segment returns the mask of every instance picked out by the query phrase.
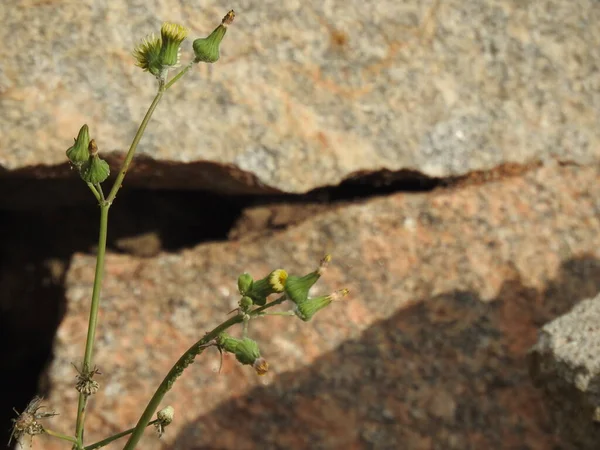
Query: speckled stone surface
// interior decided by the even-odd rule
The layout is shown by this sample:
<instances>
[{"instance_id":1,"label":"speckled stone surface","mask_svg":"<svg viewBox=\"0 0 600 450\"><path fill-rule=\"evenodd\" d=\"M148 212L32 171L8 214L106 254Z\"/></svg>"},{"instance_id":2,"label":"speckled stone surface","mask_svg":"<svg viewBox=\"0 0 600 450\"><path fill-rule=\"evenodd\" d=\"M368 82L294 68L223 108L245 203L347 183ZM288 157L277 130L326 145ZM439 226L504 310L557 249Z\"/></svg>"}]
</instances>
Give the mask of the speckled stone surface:
<instances>
[{"instance_id":1,"label":"speckled stone surface","mask_svg":"<svg viewBox=\"0 0 600 450\"><path fill-rule=\"evenodd\" d=\"M334 262L317 285L319 294L348 286L352 295L342 303L334 303L307 324L290 317L268 317L252 323L250 330L272 368L263 379L226 357L221 375L214 373L219 364L218 352L209 349L180 379L163 403L174 405L177 419L160 442L149 432L140 448L243 448L402 448L409 449L522 448L541 449L570 448L558 438L542 403L542 395L529 380L525 355L535 342L538 327L568 310L577 301L600 292L600 174L597 167L560 166L551 164L514 177L422 194L396 194L347 206L309 218L283 231L228 242L204 244L177 254L160 253L155 259L108 254L95 357L101 372L101 390L89 407L89 442L132 425L164 374L183 350L222 320L237 302L235 280L243 270L259 276L278 266L295 273L310 270L325 251L334 254ZM73 258L67 277L68 310L55 339L55 358L49 370L51 393L47 402L62 414L53 420L55 428L69 430L74 420L76 393L72 386L75 374L70 362L81 360L94 266L94 256L79 254ZM40 440L37 445L54 450L52 442Z\"/></svg>"},{"instance_id":2,"label":"speckled stone surface","mask_svg":"<svg viewBox=\"0 0 600 450\"><path fill-rule=\"evenodd\" d=\"M600 440L600 323L600 296L583 301L566 314L545 325L540 332L536 345L530 351L530 372L535 383L544 393L555 421L561 432L580 449L596 449Z\"/></svg>"},{"instance_id":3,"label":"speckled stone surface","mask_svg":"<svg viewBox=\"0 0 600 450\"><path fill-rule=\"evenodd\" d=\"M162 179L162 184L232 190L228 182L301 193L320 186L335 184L358 171L413 169L429 176L446 177L494 167L502 163L554 159L587 163L599 160L600 118L600 4L595 0L525 2L512 0L465 1L459 0L386 0L374 3L351 0L284 2L246 0L230 5L239 13L224 42L221 60L212 67L197 67L160 105L139 150L157 163L138 167L139 175ZM138 39L158 30L163 20L178 21L191 28L191 38L207 35L231 6L215 1L84 1L78 2L25 0L0 3L0 41L11 42L0 49L0 167L13 171L20 168L45 173L38 165L64 164L64 152L82 124L87 122L102 152L118 151L110 161L116 166L153 96L154 81L134 66L130 53ZM215 177L210 166L188 164L206 160L218 163L226 178Z\"/></svg>"}]
</instances>

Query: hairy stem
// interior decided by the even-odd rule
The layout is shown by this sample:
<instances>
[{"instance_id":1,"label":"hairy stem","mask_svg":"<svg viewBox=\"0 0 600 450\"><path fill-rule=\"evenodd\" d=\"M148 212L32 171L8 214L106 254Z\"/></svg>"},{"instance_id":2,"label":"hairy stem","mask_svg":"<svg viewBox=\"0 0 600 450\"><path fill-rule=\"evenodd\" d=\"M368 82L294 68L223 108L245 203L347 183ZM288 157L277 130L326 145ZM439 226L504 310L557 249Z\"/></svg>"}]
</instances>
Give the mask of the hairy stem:
<instances>
[{"instance_id":1,"label":"hairy stem","mask_svg":"<svg viewBox=\"0 0 600 450\"><path fill-rule=\"evenodd\" d=\"M94 339L96 330L101 288L104 270L104 261L106 248L107 236L109 204L103 203L100 208L100 224L96 265L88 327L85 351L83 363L81 369L84 373L91 370ZM80 392L79 396L76 426L76 438L80 448L83 442L83 429L87 396Z\"/></svg>"},{"instance_id":2,"label":"hairy stem","mask_svg":"<svg viewBox=\"0 0 600 450\"><path fill-rule=\"evenodd\" d=\"M143 433L145 428L155 412L166 393L169 391L176 380L189 365L194 361L195 357L203 352L205 345L217 337L221 332L225 331L232 326L243 321L243 315L240 314L229 319L219 325L211 331L205 334L203 338L198 341L187 350L179 359L171 369L158 387L139 420L132 434L122 450L134 450ZM263 311L281 303L286 300L286 296L283 296L265 305L250 312L249 315L252 317L259 315Z\"/></svg>"},{"instance_id":3,"label":"hairy stem","mask_svg":"<svg viewBox=\"0 0 600 450\"><path fill-rule=\"evenodd\" d=\"M129 429L111 436L95 443L85 447L84 450L94 450L103 447L112 442L133 432L135 428L131 428ZM154 425L160 421L156 419L149 422L148 426Z\"/></svg>"}]
</instances>

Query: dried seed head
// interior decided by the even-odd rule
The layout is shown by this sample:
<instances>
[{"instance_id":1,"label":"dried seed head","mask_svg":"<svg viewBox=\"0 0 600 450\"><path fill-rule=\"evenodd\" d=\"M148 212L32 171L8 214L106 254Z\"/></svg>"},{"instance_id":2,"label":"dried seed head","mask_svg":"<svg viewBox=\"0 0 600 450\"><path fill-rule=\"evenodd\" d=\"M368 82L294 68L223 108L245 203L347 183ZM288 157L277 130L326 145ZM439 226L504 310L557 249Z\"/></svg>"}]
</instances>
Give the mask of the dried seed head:
<instances>
[{"instance_id":1,"label":"dried seed head","mask_svg":"<svg viewBox=\"0 0 600 450\"><path fill-rule=\"evenodd\" d=\"M99 389L100 385L97 381L93 380L93 376L100 373L95 366L94 369L85 371L77 369L78 371L76 387L76 390L86 396L96 394Z\"/></svg>"},{"instance_id":2,"label":"dried seed head","mask_svg":"<svg viewBox=\"0 0 600 450\"><path fill-rule=\"evenodd\" d=\"M9 446L13 438L18 441L22 436L26 435L33 436L44 433L44 429L39 420L45 418L57 415L55 412L44 412L40 411L42 407L41 403L43 398L35 396L30 402L25 409L23 413L20 414L15 410L18 415L17 419L13 419L13 425L9 441Z\"/></svg>"}]
</instances>

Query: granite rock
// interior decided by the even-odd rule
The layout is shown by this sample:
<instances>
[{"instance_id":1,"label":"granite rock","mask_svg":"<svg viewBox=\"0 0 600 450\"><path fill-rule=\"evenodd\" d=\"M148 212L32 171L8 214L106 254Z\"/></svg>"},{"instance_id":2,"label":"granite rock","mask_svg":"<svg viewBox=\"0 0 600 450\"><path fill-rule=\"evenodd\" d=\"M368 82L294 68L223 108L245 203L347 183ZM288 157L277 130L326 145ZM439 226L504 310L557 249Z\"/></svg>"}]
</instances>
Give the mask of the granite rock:
<instances>
[{"instance_id":1,"label":"granite rock","mask_svg":"<svg viewBox=\"0 0 600 450\"><path fill-rule=\"evenodd\" d=\"M179 380L164 401L175 407L177 418L160 441L149 431L141 448L251 448L252 439L262 448L306 448L303 439L314 439L318 448L468 448L563 448L543 407L542 394L530 384L525 360L540 325L567 311L576 301L596 294L600 289L600 188L598 167L548 164L516 176L418 194L396 193L319 213L280 231L222 242L205 243L175 254L160 252L155 258L108 254L95 358L101 373L101 389L88 407L88 443L133 425L159 382L184 349L225 318L236 305L236 277L245 270L258 277L279 266L296 273L312 269L324 252L333 253L334 261L316 287L315 293L327 293L344 286L352 290L349 299L332 304L307 324L291 317L267 317L251 323L250 336L257 340L272 369L265 379L226 356L220 375L218 352L209 349ZM51 390L47 403L62 414L53 419L54 429L69 430L74 422L76 395L72 363L81 360L94 268L94 255L76 254L71 261L66 282L67 311L55 338L54 359L47 372ZM262 442L257 436L262 428L242 421L249 416L258 418L265 429ZM58 448L52 441L41 440L44 449Z\"/></svg>"},{"instance_id":2,"label":"granite rock","mask_svg":"<svg viewBox=\"0 0 600 450\"><path fill-rule=\"evenodd\" d=\"M569 441L574 443L578 449L590 449L597 448L600 437L600 324L600 296L582 301L566 314L545 325L540 332L536 345L532 348L529 360L531 375L535 383L545 394L556 424Z\"/></svg>"},{"instance_id":3,"label":"granite rock","mask_svg":"<svg viewBox=\"0 0 600 450\"><path fill-rule=\"evenodd\" d=\"M305 192L318 187L336 184L358 172L412 170L431 177L449 177L492 168L500 164L553 159L583 163L597 162L600 148L600 30L600 7L595 0L521 2L513 0L463 1L382 0L375 5L357 0L269 2L246 0L234 5L238 15L224 41L221 60L215 65L198 67L166 96L139 147L146 159L137 161L131 177L154 187L157 182L166 187L199 187L226 192L262 191ZM64 152L82 124L87 122L102 151L113 154L109 161L116 169L154 92L154 81L134 66L130 51L142 37L158 30L163 20L178 21L191 28L191 38L208 34L226 11L220 2L124 2L87 0L79 2L23 1L0 4L0 40L11 44L0 47L0 169L39 176L67 175Z\"/></svg>"}]
</instances>

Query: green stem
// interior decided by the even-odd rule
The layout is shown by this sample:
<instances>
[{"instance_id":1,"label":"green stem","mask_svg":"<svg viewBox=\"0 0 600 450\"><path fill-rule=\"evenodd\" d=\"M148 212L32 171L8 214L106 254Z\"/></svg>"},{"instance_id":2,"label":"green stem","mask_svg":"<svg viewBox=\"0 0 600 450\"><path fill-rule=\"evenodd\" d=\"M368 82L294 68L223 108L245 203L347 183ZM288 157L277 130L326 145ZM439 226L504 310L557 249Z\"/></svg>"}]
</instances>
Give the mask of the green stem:
<instances>
[{"instance_id":1,"label":"green stem","mask_svg":"<svg viewBox=\"0 0 600 450\"><path fill-rule=\"evenodd\" d=\"M111 436L107 438L85 447L84 450L94 450L105 446L113 441L132 433L135 428L131 428L129 429ZM148 427L149 426L153 425L159 422L159 419L156 419L148 423Z\"/></svg>"},{"instance_id":2,"label":"green stem","mask_svg":"<svg viewBox=\"0 0 600 450\"><path fill-rule=\"evenodd\" d=\"M44 427L44 433L57 438L77 444L78 443L76 438L72 436L66 435L62 433L57 432Z\"/></svg>"},{"instance_id":3,"label":"green stem","mask_svg":"<svg viewBox=\"0 0 600 450\"><path fill-rule=\"evenodd\" d=\"M169 89L172 85L176 82L193 66L194 62L195 61L191 61L165 85L165 90Z\"/></svg>"},{"instance_id":4,"label":"green stem","mask_svg":"<svg viewBox=\"0 0 600 450\"><path fill-rule=\"evenodd\" d=\"M102 199L98 191L95 186L91 183L87 182L87 184L89 188L92 192L96 198L99 203L103 200Z\"/></svg>"},{"instance_id":5,"label":"green stem","mask_svg":"<svg viewBox=\"0 0 600 450\"><path fill-rule=\"evenodd\" d=\"M122 184L124 178L133 158L138 145L151 118L153 113L161 99L165 91L165 87L161 84L157 93L141 123L135 135L127 154L106 201L109 205L113 202Z\"/></svg>"},{"instance_id":6,"label":"green stem","mask_svg":"<svg viewBox=\"0 0 600 450\"><path fill-rule=\"evenodd\" d=\"M195 357L203 352L204 346L217 337L222 332L234 325L243 322L243 315L237 315L227 320L219 325L190 347L178 360L163 380L155 392L141 416L132 434L122 450L133 450L139 441L143 433L145 428L155 412L166 393L168 392L176 380L189 365L194 361ZM282 296L274 301L254 310L249 313L250 316L256 316L265 310L281 303L286 300L286 296Z\"/></svg>"},{"instance_id":7,"label":"green stem","mask_svg":"<svg viewBox=\"0 0 600 450\"><path fill-rule=\"evenodd\" d=\"M104 260L106 249L108 221L109 204L105 203L101 205L100 214L100 225L96 265L89 319L86 343L84 358L81 370L85 373L91 369L93 348L98 316L100 295L101 288L104 270ZM80 392L79 396L76 427L76 437L79 448L83 442L83 429L87 396Z\"/></svg>"}]
</instances>

